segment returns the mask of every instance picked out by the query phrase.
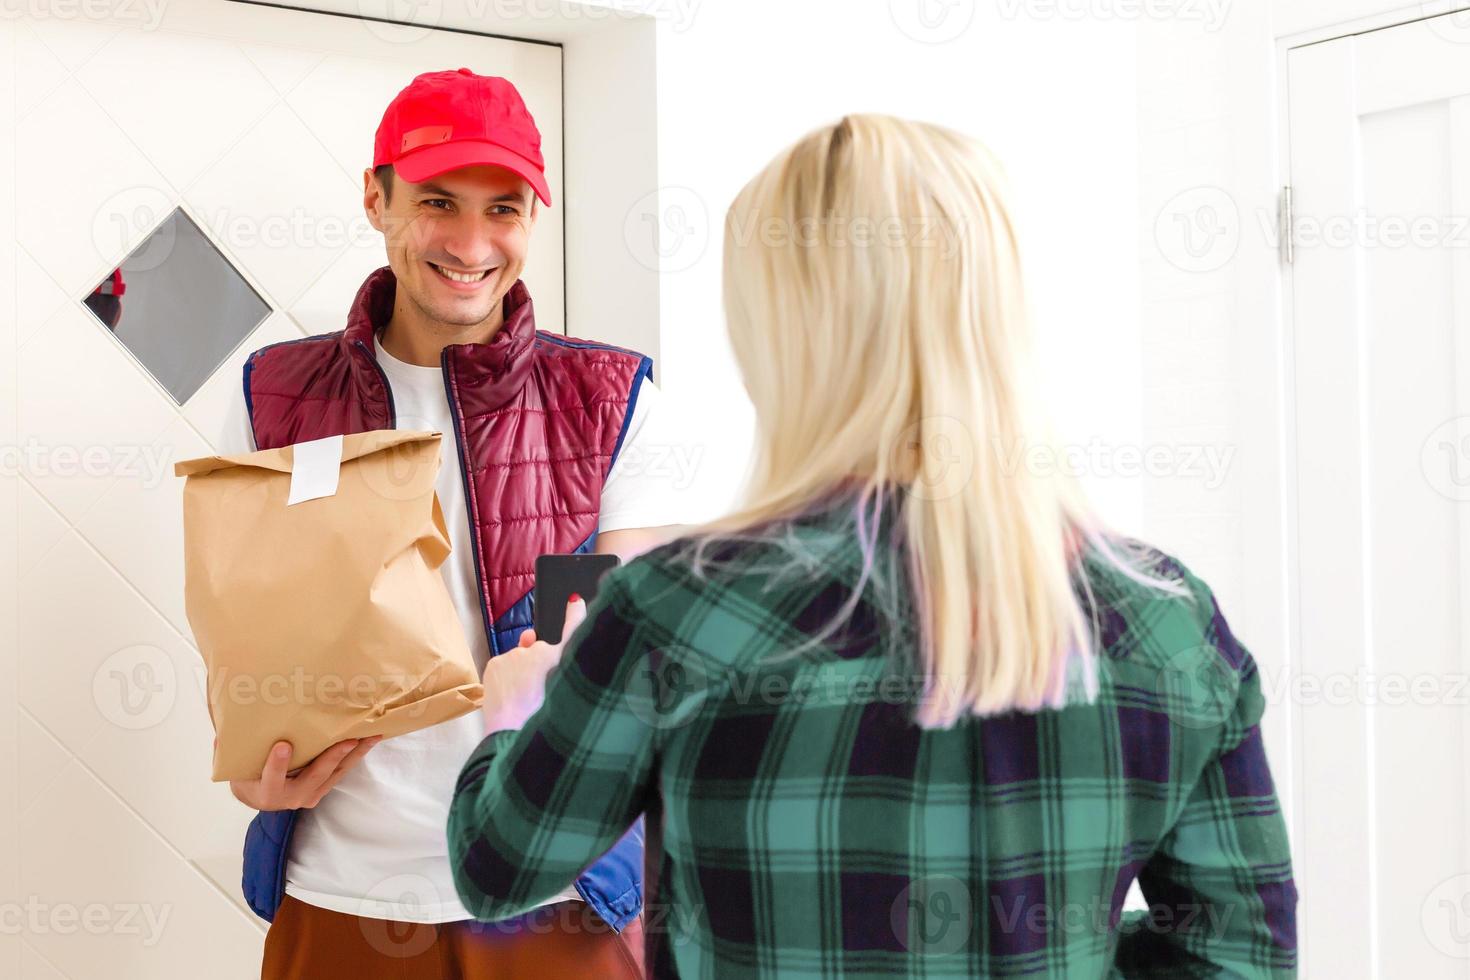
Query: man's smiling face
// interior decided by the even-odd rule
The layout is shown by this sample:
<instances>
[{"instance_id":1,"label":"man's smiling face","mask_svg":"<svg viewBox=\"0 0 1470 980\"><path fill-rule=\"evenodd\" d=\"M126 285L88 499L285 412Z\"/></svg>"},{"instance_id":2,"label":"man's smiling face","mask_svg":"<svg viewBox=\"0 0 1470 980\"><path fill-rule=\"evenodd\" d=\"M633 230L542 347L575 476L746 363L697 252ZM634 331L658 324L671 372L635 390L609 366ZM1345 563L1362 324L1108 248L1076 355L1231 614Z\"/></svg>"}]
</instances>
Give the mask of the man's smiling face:
<instances>
[{"instance_id":1,"label":"man's smiling face","mask_svg":"<svg viewBox=\"0 0 1470 980\"><path fill-rule=\"evenodd\" d=\"M455 333L498 317L504 295L522 274L535 218L533 188L524 178L502 167L478 165L448 171L419 183L409 183L394 175L389 190L369 170L364 203L373 226L385 234L388 262L396 277L400 297L414 306L427 327L442 326Z\"/></svg>"}]
</instances>

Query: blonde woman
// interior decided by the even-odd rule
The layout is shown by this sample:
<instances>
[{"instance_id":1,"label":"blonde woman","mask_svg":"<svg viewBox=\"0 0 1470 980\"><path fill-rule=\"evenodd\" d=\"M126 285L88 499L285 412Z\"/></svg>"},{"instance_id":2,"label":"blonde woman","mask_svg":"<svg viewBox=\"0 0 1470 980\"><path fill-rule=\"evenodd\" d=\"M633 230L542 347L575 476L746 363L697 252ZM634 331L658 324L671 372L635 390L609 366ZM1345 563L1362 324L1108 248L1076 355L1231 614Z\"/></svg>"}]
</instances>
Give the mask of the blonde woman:
<instances>
[{"instance_id":1,"label":"blonde woman","mask_svg":"<svg viewBox=\"0 0 1470 980\"><path fill-rule=\"evenodd\" d=\"M648 844L647 965L654 977L1294 976L1296 899L1285 832L1258 726L1264 703L1253 657L1232 634L1208 586L1174 558L1106 529L1064 473L1036 462L1054 445L1038 401L1018 250L998 165L980 144L946 128L877 115L851 115L784 150L738 194L725 220L724 283L729 336L758 419L757 457L742 508L613 570L560 647L523 636L522 646L486 666L486 738L462 768L448 826L457 891L478 918L512 917L561 889L646 812L662 837ZM1134 880L1150 903L1147 912L1121 910Z\"/></svg>"}]
</instances>

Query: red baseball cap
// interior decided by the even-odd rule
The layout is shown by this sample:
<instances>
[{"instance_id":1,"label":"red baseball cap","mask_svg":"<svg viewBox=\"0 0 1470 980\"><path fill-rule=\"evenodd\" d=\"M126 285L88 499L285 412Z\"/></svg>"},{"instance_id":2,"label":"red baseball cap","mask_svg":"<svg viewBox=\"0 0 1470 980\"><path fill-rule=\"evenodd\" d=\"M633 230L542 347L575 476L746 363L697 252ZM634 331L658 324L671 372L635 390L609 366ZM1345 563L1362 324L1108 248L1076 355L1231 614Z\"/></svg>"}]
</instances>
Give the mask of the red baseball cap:
<instances>
[{"instance_id":1,"label":"red baseball cap","mask_svg":"<svg viewBox=\"0 0 1470 980\"><path fill-rule=\"evenodd\" d=\"M471 165L492 165L507 168L527 180L546 207L552 203L545 175L540 133L515 86L505 78L479 75L464 67L454 70L419 74L389 103L376 132L373 165L393 164L396 173L409 183L418 183L443 172Z\"/></svg>"},{"instance_id":2,"label":"red baseball cap","mask_svg":"<svg viewBox=\"0 0 1470 980\"><path fill-rule=\"evenodd\" d=\"M115 268L110 275L99 284L93 291L93 295L106 295L121 296L125 294L126 287L120 268Z\"/></svg>"}]
</instances>

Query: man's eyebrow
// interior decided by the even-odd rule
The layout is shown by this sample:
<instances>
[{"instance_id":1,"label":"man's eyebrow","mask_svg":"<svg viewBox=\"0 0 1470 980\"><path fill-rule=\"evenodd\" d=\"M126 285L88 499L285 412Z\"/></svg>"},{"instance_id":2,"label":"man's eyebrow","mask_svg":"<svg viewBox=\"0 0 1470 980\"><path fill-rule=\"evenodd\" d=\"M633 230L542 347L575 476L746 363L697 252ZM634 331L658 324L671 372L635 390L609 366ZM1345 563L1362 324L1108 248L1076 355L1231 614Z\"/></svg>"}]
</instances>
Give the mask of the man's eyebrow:
<instances>
[{"instance_id":1,"label":"man's eyebrow","mask_svg":"<svg viewBox=\"0 0 1470 980\"><path fill-rule=\"evenodd\" d=\"M436 195L451 199L458 200L459 196L446 188L430 181L419 185L419 193ZM525 195L513 192L507 192L494 198L491 203L502 203L506 202L523 203L525 199Z\"/></svg>"}]
</instances>

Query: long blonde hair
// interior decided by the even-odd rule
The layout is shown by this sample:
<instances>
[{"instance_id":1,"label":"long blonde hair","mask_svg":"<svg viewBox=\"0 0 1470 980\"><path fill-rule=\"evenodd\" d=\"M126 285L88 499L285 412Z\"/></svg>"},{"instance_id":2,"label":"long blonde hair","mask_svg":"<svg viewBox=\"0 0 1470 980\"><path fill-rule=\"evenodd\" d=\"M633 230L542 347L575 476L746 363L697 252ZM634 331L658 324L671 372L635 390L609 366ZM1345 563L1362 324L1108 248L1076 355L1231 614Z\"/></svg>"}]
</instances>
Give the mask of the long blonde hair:
<instances>
[{"instance_id":1,"label":"long blonde hair","mask_svg":"<svg viewBox=\"0 0 1470 980\"><path fill-rule=\"evenodd\" d=\"M980 142L944 127L865 113L816 130L781 153L740 191L725 217L723 273L728 336L757 416L756 445L744 498L735 512L689 529L701 544L797 514L839 486L858 487L863 508L894 492L905 495L900 526L917 617L917 660L926 688L915 721L927 727L948 727L964 716L1053 707L1096 696L1096 616L1087 617L1075 589L1078 558L1086 544L1130 576L1169 591L1184 592L1178 584L1147 576L1142 550L1106 533L1073 478L1059 468L1027 465L1036 449L1058 450L1049 422L1041 411L1017 244L998 163ZM865 576L872 568L877 539L864 539ZM877 524L860 520L860 536L876 534Z\"/></svg>"}]
</instances>

